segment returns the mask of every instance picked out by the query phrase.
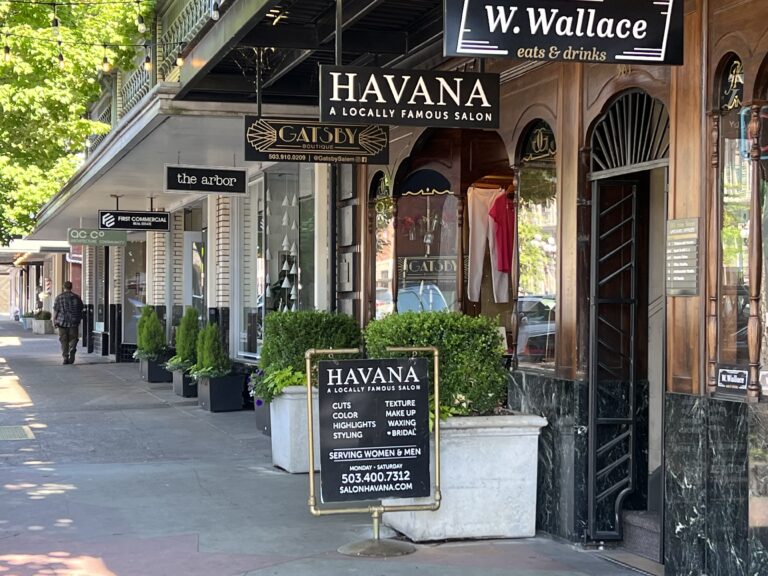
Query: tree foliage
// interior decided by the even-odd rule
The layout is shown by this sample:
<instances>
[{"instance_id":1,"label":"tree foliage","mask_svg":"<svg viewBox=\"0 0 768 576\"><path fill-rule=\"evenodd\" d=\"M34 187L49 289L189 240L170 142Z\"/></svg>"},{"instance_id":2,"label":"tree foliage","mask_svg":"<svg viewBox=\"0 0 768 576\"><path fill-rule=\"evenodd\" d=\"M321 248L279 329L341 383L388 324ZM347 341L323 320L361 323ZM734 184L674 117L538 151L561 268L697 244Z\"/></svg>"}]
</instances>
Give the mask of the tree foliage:
<instances>
[{"instance_id":1,"label":"tree foliage","mask_svg":"<svg viewBox=\"0 0 768 576\"><path fill-rule=\"evenodd\" d=\"M104 55L115 66L130 70L137 53L136 44L141 44L136 25L137 5L134 1L121 4L97 4L92 0L90 4L57 5L58 32L52 27L53 7L48 4L0 2L0 41L10 48L10 61L0 55L0 202L4 208L0 223L0 243L6 244L11 238L24 235L32 229L35 215L43 204L55 194L72 175L82 161L87 136L107 133L109 126L85 118L87 105L98 98L101 90L99 81ZM139 6L144 18L148 19L154 6L142 1ZM64 67L59 66L59 50L64 58Z\"/></svg>"}]
</instances>

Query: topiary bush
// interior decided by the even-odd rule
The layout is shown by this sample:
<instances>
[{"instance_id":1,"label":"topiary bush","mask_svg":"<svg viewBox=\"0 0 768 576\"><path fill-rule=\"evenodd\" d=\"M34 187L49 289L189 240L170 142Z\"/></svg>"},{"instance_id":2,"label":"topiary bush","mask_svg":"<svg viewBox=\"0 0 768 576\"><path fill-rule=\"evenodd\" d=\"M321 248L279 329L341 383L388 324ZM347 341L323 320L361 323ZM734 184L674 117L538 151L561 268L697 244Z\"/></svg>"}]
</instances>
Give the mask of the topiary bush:
<instances>
[{"instance_id":1,"label":"topiary bush","mask_svg":"<svg viewBox=\"0 0 768 576\"><path fill-rule=\"evenodd\" d=\"M167 348L164 329L159 319L155 310L150 306L143 306L137 329L137 349L133 357L145 360L156 360L166 353Z\"/></svg>"},{"instance_id":2,"label":"topiary bush","mask_svg":"<svg viewBox=\"0 0 768 576\"><path fill-rule=\"evenodd\" d=\"M297 311L295 312L274 312L266 315L264 325L264 342L261 354L260 366L266 376L275 371L291 368L294 372L303 374L305 369L305 353L307 349L355 348L361 344L361 331L353 317L321 311Z\"/></svg>"},{"instance_id":3,"label":"topiary bush","mask_svg":"<svg viewBox=\"0 0 768 576\"><path fill-rule=\"evenodd\" d=\"M176 333L176 355L170 358L165 367L169 370L187 370L193 366L196 362L197 354L196 350L199 331L200 333L198 314L197 310L191 307L187 307L181 321Z\"/></svg>"},{"instance_id":4,"label":"topiary bush","mask_svg":"<svg viewBox=\"0 0 768 576\"><path fill-rule=\"evenodd\" d=\"M389 346L436 346L439 351L441 412L465 415L487 415L506 405L507 393L507 373L502 364L504 349L496 320L483 316L472 317L456 312L407 312L398 314L391 314L372 322L366 327L364 334L368 357L373 358L391 357L396 355L385 350Z\"/></svg>"},{"instance_id":5,"label":"topiary bush","mask_svg":"<svg viewBox=\"0 0 768 576\"><path fill-rule=\"evenodd\" d=\"M231 372L232 364L227 352L223 347L220 338L217 324L209 324L198 332L196 347L196 363L190 368L190 375L196 379L205 378L212 378L224 376Z\"/></svg>"},{"instance_id":6,"label":"topiary bush","mask_svg":"<svg viewBox=\"0 0 768 576\"><path fill-rule=\"evenodd\" d=\"M52 316L51 311L41 310L34 314L34 319L39 320L51 320Z\"/></svg>"}]
</instances>

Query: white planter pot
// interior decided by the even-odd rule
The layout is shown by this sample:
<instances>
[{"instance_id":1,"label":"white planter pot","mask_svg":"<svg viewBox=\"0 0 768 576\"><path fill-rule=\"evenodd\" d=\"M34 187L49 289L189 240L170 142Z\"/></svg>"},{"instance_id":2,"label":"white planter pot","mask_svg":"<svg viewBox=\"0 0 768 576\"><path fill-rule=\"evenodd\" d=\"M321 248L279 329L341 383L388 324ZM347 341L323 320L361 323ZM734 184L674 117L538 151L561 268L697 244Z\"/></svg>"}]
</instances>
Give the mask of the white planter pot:
<instances>
[{"instance_id":1,"label":"white planter pot","mask_svg":"<svg viewBox=\"0 0 768 576\"><path fill-rule=\"evenodd\" d=\"M32 319L32 329L33 333L38 334L54 334L54 329L52 320L42 320Z\"/></svg>"},{"instance_id":2,"label":"white planter pot","mask_svg":"<svg viewBox=\"0 0 768 576\"><path fill-rule=\"evenodd\" d=\"M309 473L309 466L308 432L307 419L307 401L306 386L290 386L270 402L271 436L272 457L273 465L281 468L291 473ZM317 391L313 389L314 458L315 470L319 470L320 457L319 446L319 412Z\"/></svg>"},{"instance_id":3,"label":"white planter pot","mask_svg":"<svg viewBox=\"0 0 768 576\"><path fill-rule=\"evenodd\" d=\"M529 415L453 417L441 423L441 505L438 511L403 512L387 513L383 516L384 523L415 541L480 538L508 538L531 537L535 535L538 451L538 437L541 428L548 424L545 418ZM385 505L428 503L431 499L384 500ZM433 444L431 467L434 471L434 448Z\"/></svg>"}]
</instances>

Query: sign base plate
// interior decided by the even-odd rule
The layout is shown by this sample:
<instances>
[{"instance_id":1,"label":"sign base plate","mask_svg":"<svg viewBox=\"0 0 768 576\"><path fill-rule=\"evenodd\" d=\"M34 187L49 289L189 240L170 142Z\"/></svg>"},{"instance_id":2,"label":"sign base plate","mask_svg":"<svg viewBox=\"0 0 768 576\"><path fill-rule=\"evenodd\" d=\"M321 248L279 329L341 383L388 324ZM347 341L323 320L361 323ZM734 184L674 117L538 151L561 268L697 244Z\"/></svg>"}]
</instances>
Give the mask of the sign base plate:
<instances>
[{"instance_id":1,"label":"sign base plate","mask_svg":"<svg viewBox=\"0 0 768 576\"><path fill-rule=\"evenodd\" d=\"M416 552L416 547L411 543L390 539L372 539L344 545L337 549L339 553L350 556L380 558L402 556Z\"/></svg>"}]
</instances>

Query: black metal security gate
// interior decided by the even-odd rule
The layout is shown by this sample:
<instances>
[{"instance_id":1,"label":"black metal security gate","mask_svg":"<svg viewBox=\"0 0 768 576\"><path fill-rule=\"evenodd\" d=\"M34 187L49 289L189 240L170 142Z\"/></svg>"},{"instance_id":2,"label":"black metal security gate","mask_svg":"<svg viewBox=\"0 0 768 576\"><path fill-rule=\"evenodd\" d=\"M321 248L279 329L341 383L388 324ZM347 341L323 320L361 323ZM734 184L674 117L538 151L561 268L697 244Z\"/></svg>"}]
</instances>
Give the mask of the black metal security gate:
<instances>
[{"instance_id":1,"label":"black metal security gate","mask_svg":"<svg viewBox=\"0 0 768 576\"><path fill-rule=\"evenodd\" d=\"M593 540L614 540L622 538L621 510L623 501L634 490L635 464L634 459L636 436L635 386L637 375L638 274L637 268L638 204L638 182L609 180L594 182L592 196L592 227L591 258L592 266L590 310L591 356L590 365L589 478L589 533Z\"/></svg>"}]
</instances>

